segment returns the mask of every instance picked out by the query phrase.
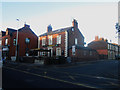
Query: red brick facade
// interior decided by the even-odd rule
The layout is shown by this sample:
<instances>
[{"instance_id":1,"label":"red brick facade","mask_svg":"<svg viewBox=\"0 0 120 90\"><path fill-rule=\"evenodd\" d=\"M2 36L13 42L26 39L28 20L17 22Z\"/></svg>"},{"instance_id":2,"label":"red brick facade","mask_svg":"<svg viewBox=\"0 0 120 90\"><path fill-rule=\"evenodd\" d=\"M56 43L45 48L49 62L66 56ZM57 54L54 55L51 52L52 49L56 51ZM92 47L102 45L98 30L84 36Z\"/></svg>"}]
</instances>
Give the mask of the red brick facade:
<instances>
[{"instance_id":1,"label":"red brick facade","mask_svg":"<svg viewBox=\"0 0 120 90\"><path fill-rule=\"evenodd\" d=\"M84 46L84 38L80 31L79 30L77 24L78 24L76 20L73 21L73 26L71 27L59 29L54 31L50 30L48 30L50 28L51 30L51 27L48 27L47 32L47 33L44 34L39 36L39 43L38 47L44 49L52 48L53 55L51 56L55 55L53 56L56 56L56 52L57 54L56 49L57 48L61 48L61 56L63 56L68 57L69 55L69 50L68 50L71 46L75 45L75 38L77 38L77 44L80 45ZM57 46L56 47L57 43L57 36L60 35L61 35L61 44L60 44ZM49 36L52 36L52 45L49 45L48 42L49 42L48 39ZM45 38L45 42L46 40L45 45L46 46L42 46L42 39Z\"/></svg>"},{"instance_id":2,"label":"red brick facade","mask_svg":"<svg viewBox=\"0 0 120 90\"><path fill-rule=\"evenodd\" d=\"M119 50L120 52L119 48L120 49L118 45L117 44L109 43L108 43L107 39L102 38L98 38L98 36L94 38L96 39L87 45L89 46L87 47L94 49L98 52L100 60L101 59L115 59L115 58L118 54L119 52L120 54Z\"/></svg>"},{"instance_id":3,"label":"red brick facade","mask_svg":"<svg viewBox=\"0 0 120 90\"><path fill-rule=\"evenodd\" d=\"M20 57L23 56L27 55L26 54L26 50L28 47L28 51L30 49L37 48L38 38L35 34L30 28L28 25L25 25L24 27L18 30L18 44L19 48L18 53ZM8 47L9 49L10 50L6 52L8 52L8 55L10 60L11 56L15 56L16 47L17 46L13 44L15 43L13 43L15 38L16 38L17 31L13 29L12 30L12 31L8 29L6 31L6 35L2 37L2 46L4 47ZM28 38L30 39L30 43L28 44L26 44L25 39ZM5 43L6 37L8 39L8 43L6 46ZM11 33L8 33L9 32Z\"/></svg>"},{"instance_id":4,"label":"red brick facade","mask_svg":"<svg viewBox=\"0 0 120 90\"><path fill-rule=\"evenodd\" d=\"M73 23L73 26L71 27L64 28L52 31L52 28L49 24L47 31L47 33L45 33L39 36L38 48L42 49L46 49L51 48L53 53L52 52L52 56L56 56L57 54L56 48L61 48L61 55L59 56L70 57L73 59L73 57L80 60L91 59L98 59L98 54L95 50L89 49L84 47L84 37L78 28L78 24L76 20L75 20L71 23ZM82 47L81 49L76 48L76 52L75 56L73 55L72 54L72 49L71 49L74 45ZM61 44L60 44L57 46L56 47L57 43L57 36L60 35L61 35ZM49 42L48 37L51 36L52 36L52 43L53 41L52 45L49 45L48 42ZM45 39L45 44L43 47L42 43L43 41L41 40ZM86 56L83 55L83 52L86 51ZM92 53L90 56L89 52L93 52ZM50 27L50 31L49 29Z\"/></svg>"}]
</instances>

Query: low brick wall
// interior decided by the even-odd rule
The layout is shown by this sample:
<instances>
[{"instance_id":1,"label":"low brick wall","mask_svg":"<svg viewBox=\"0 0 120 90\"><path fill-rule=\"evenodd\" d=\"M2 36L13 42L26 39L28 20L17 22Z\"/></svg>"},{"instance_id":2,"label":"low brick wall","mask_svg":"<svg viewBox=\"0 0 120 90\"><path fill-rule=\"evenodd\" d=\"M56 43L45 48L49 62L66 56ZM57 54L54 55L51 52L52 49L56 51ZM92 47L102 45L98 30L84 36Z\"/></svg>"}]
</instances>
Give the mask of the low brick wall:
<instances>
[{"instance_id":1,"label":"low brick wall","mask_svg":"<svg viewBox=\"0 0 120 90\"><path fill-rule=\"evenodd\" d=\"M29 57L25 56L21 58L23 59L20 60L20 62L29 63L34 63L35 59L35 57Z\"/></svg>"}]
</instances>

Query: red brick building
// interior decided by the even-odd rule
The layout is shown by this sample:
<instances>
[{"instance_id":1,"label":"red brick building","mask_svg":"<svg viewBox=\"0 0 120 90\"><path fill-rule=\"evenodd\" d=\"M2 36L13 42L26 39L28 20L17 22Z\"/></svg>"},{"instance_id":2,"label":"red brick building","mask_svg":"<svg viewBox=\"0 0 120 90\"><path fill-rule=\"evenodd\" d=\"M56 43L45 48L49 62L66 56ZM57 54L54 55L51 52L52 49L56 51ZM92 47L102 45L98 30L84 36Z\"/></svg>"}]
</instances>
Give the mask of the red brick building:
<instances>
[{"instance_id":1,"label":"red brick building","mask_svg":"<svg viewBox=\"0 0 120 90\"><path fill-rule=\"evenodd\" d=\"M38 43L37 45L38 39L38 38L36 34L31 30L29 25L25 24L24 27L23 27L19 29L18 30L18 53L17 53L19 57L24 56L26 56L26 52L27 54L29 49L37 48ZM8 56L8 57L10 60L12 56L15 56L16 46L16 40L17 30L8 28L6 30L6 35L2 37L2 42L3 50L4 54L7 54L4 56ZM26 42L29 41L28 43Z\"/></svg>"},{"instance_id":2,"label":"red brick building","mask_svg":"<svg viewBox=\"0 0 120 90\"><path fill-rule=\"evenodd\" d=\"M94 41L90 42L88 45L88 47L96 50L99 54L99 58L102 59L115 59L116 56L118 56L118 54L120 50L119 51L120 48L118 47L120 46L114 43L109 43L107 39L101 38L100 38L97 36L96 36Z\"/></svg>"},{"instance_id":3,"label":"red brick building","mask_svg":"<svg viewBox=\"0 0 120 90\"><path fill-rule=\"evenodd\" d=\"M47 49L47 50L51 49L51 56L57 56L72 57L70 58L74 57L78 58L79 56L79 60L81 56L81 60L83 56L84 57L81 53L80 55L79 52L83 53L84 50L87 51L85 50L90 51L90 50L93 51L90 48L89 50L84 47L84 37L80 31L78 27L78 22L74 19L72 23L73 26L65 28L63 28L56 30L52 31L52 27L50 24L47 28L47 32L39 36L38 44L38 48L43 49ZM74 46L74 44L76 49L77 49L74 56L72 53L72 46ZM39 57L41 55L44 55L44 53L39 53ZM49 53L46 55L50 56ZM78 48L79 47L81 48Z\"/></svg>"}]
</instances>

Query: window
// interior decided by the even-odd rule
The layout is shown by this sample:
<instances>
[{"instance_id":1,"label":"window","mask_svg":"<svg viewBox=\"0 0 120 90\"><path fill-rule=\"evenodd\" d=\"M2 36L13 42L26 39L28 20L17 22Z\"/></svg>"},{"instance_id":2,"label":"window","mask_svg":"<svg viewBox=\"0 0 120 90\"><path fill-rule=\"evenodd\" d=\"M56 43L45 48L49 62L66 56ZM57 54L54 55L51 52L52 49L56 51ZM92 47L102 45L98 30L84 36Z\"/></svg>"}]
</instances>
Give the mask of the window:
<instances>
[{"instance_id":1,"label":"window","mask_svg":"<svg viewBox=\"0 0 120 90\"><path fill-rule=\"evenodd\" d=\"M116 46L116 51L118 51L118 46Z\"/></svg>"},{"instance_id":2,"label":"window","mask_svg":"<svg viewBox=\"0 0 120 90\"><path fill-rule=\"evenodd\" d=\"M5 45L8 45L8 39L6 37L5 41Z\"/></svg>"},{"instance_id":3,"label":"window","mask_svg":"<svg viewBox=\"0 0 120 90\"><path fill-rule=\"evenodd\" d=\"M75 45L77 45L77 38L75 38Z\"/></svg>"},{"instance_id":4,"label":"window","mask_svg":"<svg viewBox=\"0 0 120 90\"><path fill-rule=\"evenodd\" d=\"M56 48L56 56L61 56L61 48Z\"/></svg>"},{"instance_id":5,"label":"window","mask_svg":"<svg viewBox=\"0 0 120 90\"><path fill-rule=\"evenodd\" d=\"M90 51L90 56L92 56L92 51Z\"/></svg>"},{"instance_id":6,"label":"window","mask_svg":"<svg viewBox=\"0 0 120 90\"><path fill-rule=\"evenodd\" d=\"M84 51L84 56L86 56L86 51Z\"/></svg>"},{"instance_id":7,"label":"window","mask_svg":"<svg viewBox=\"0 0 120 90\"><path fill-rule=\"evenodd\" d=\"M0 47L2 44L2 40L0 40Z\"/></svg>"},{"instance_id":8,"label":"window","mask_svg":"<svg viewBox=\"0 0 120 90\"><path fill-rule=\"evenodd\" d=\"M30 39L28 38L25 39L26 44L29 44L30 43Z\"/></svg>"},{"instance_id":9,"label":"window","mask_svg":"<svg viewBox=\"0 0 120 90\"><path fill-rule=\"evenodd\" d=\"M57 44L61 44L61 35L58 35L57 38Z\"/></svg>"},{"instance_id":10,"label":"window","mask_svg":"<svg viewBox=\"0 0 120 90\"><path fill-rule=\"evenodd\" d=\"M49 41L48 39L49 45L52 45L52 36L49 36Z\"/></svg>"},{"instance_id":11,"label":"window","mask_svg":"<svg viewBox=\"0 0 120 90\"><path fill-rule=\"evenodd\" d=\"M109 47L109 43L108 45L108 49L111 49Z\"/></svg>"},{"instance_id":12,"label":"window","mask_svg":"<svg viewBox=\"0 0 120 90\"><path fill-rule=\"evenodd\" d=\"M74 28L72 28L72 31L74 31Z\"/></svg>"},{"instance_id":13,"label":"window","mask_svg":"<svg viewBox=\"0 0 120 90\"><path fill-rule=\"evenodd\" d=\"M42 46L46 45L45 44L46 39L44 38L42 38Z\"/></svg>"},{"instance_id":14,"label":"window","mask_svg":"<svg viewBox=\"0 0 120 90\"><path fill-rule=\"evenodd\" d=\"M109 44L109 49L111 49L111 44Z\"/></svg>"},{"instance_id":15,"label":"window","mask_svg":"<svg viewBox=\"0 0 120 90\"><path fill-rule=\"evenodd\" d=\"M16 45L16 38L14 38L13 41L13 45Z\"/></svg>"},{"instance_id":16,"label":"window","mask_svg":"<svg viewBox=\"0 0 120 90\"><path fill-rule=\"evenodd\" d=\"M53 48L52 47L48 47L48 50L51 50L51 56L49 51L48 53L48 57L53 56Z\"/></svg>"}]
</instances>

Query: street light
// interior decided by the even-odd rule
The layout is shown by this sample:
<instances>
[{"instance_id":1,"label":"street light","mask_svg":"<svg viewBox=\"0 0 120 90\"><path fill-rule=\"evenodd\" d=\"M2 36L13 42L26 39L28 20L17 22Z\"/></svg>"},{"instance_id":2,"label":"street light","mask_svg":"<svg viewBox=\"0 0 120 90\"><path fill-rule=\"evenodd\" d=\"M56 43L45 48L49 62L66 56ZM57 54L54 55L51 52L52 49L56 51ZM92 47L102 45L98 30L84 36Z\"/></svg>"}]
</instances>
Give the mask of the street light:
<instances>
[{"instance_id":1,"label":"street light","mask_svg":"<svg viewBox=\"0 0 120 90\"><path fill-rule=\"evenodd\" d=\"M18 55L18 50L17 52L18 48L18 31L17 29L16 41L16 54L15 52L16 59L17 61L17 55L18 57L17 53ZM19 22L19 19L17 19L15 20ZM18 25L17 23L17 27L18 29Z\"/></svg>"}]
</instances>

